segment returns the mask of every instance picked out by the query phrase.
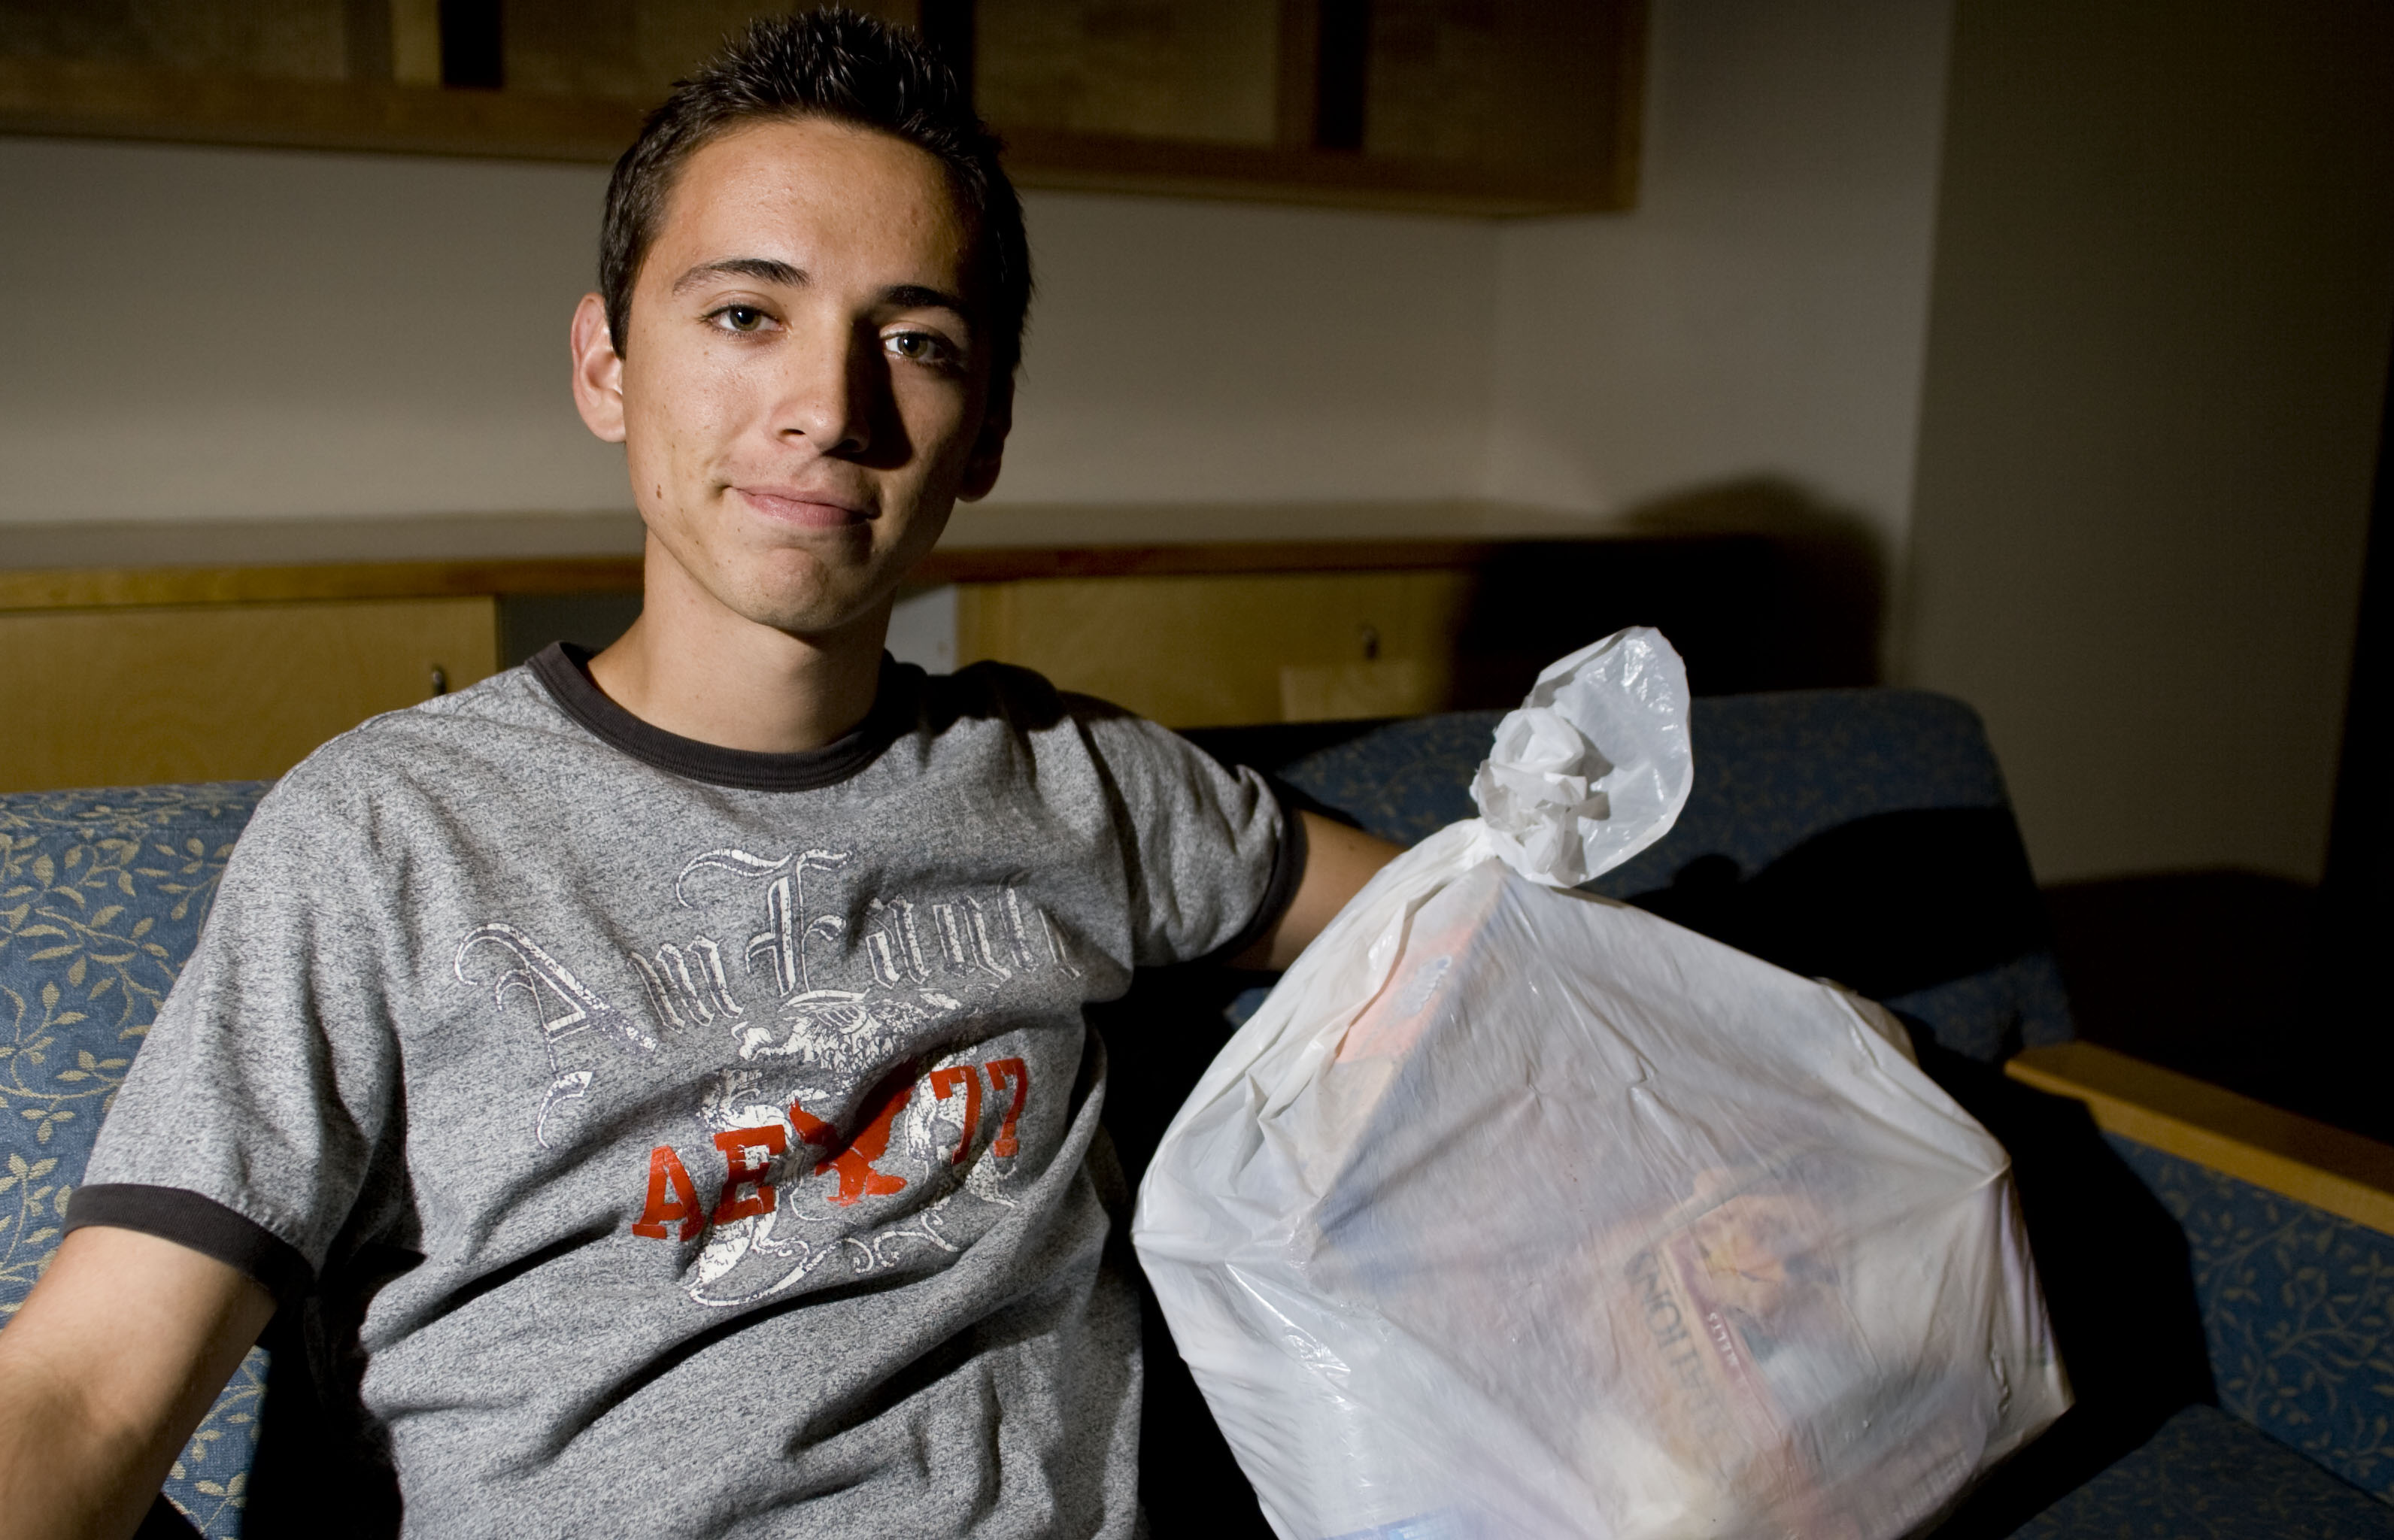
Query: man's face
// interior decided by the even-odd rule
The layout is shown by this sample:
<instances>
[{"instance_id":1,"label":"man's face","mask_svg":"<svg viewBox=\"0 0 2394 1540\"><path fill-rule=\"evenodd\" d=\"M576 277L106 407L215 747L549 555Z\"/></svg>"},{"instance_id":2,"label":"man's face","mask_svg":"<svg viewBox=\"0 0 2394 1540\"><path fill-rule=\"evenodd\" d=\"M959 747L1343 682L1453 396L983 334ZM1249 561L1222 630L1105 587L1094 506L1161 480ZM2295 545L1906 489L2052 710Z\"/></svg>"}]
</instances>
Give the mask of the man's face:
<instances>
[{"instance_id":1,"label":"man's face","mask_svg":"<svg viewBox=\"0 0 2394 1540\"><path fill-rule=\"evenodd\" d=\"M794 635L822 637L875 617L901 577L935 542L957 496L979 497L995 481L1006 427L1006 381L992 382L987 337L969 305L970 237L937 160L897 138L822 119L749 124L703 147L685 163L636 281L623 357L609 345L596 295L585 298L575 324L577 402L594 433L625 443L635 498L653 541L707 603Z\"/></svg>"}]
</instances>

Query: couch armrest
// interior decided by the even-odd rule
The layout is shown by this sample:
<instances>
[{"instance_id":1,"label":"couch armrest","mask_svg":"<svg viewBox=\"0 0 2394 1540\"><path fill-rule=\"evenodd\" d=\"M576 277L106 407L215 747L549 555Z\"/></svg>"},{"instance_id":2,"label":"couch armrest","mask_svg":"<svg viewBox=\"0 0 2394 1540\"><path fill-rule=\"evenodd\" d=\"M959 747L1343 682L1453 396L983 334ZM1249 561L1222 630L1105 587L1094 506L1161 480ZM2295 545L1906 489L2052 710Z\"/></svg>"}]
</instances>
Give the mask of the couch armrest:
<instances>
[{"instance_id":1,"label":"couch armrest","mask_svg":"<svg viewBox=\"0 0 2394 1540\"><path fill-rule=\"evenodd\" d=\"M2084 1101L2101 1129L2389 1235L2394 1235L2394 1148L2088 1042L2079 1041L2023 1050L2006 1064L2008 1075L2038 1089Z\"/></svg>"}]
</instances>

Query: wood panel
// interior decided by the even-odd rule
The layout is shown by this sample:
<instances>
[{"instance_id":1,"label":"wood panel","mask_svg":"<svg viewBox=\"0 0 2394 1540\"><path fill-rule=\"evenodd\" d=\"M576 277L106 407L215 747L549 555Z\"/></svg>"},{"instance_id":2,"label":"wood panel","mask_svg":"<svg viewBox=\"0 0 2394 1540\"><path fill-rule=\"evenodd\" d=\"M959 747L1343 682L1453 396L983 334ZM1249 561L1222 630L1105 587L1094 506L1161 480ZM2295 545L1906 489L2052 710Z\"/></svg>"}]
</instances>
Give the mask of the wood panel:
<instances>
[{"instance_id":1,"label":"wood panel","mask_svg":"<svg viewBox=\"0 0 2394 1540\"><path fill-rule=\"evenodd\" d=\"M1362 149L1392 163L1425 162L1487 167L1537 167L1579 178L1629 204L1640 105L1638 62L1643 58L1643 7L1621 4L1552 4L1546 0L1373 0L1368 40L1369 99Z\"/></svg>"},{"instance_id":2,"label":"wood panel","mask_svg":"<svg viewBox=\"0 0 2394 1540\"><path fill-rule=\"evenodd\" d=\"M1041 578L1149 577L1278 573L1342 573L1463 569L1482 566L1505 547L1500 543L1431 540L1379 542L1326 540L1317 541L1187 543L1151 546L993 546L980 548L936 548L908 575L909 587L949 583L995 583Z\"/></svg>"},{"instance_id":3,"label":"wood panel","mask_svg":"<svg viewBox=\"0 0 2394 1540\"><path fill-rule=\"evenodd\" d=\"M0 570L0 611L502 594L638 593L642 586L642 560L625 557L273 565L164 566ZM1520 541L1415 539L1386 540L1325 539L1292 541L1220 541L1160 545L993 546L935 548L906 578L910 590L951 583L992 583L1040 578L1461 569L1480 567ZM1638 541L1572 542L1582 551L1607 545L1629 551Z\"/></svg>"},{"instance_id":4,"label":"wood panel","mask_svg":"<svg viewBox=\"0 0 2394 1540\"><path fill-rule=\"evenodd\" d=\"M1036 669L1062 688L1093 693L1177 728L1282 720L1289 704L1341 716L1360 704L1379 715L1434 710L1443 707L1448 666L1479 585L1470 572L1429 571L1036 579L965 586L958 595L958 664L994 658ZM1372 662L1414 666L1341 671Z\"/></svg>"},{"instance_id":5,"label":"wood panel","mask_svg":"<svg viewBox=\"0 0 2394 1540\"><path fill-rule=\"evenodd\" d=\"M980 31L983 104L1007 142L1006 168L1019 185L1499 216L1626 208L1634 199L1645 8L1641 0L1388 0L1354 63L1363 132L1353 141L1322 133L1316 0L1151 0L1136 5L1052 0L948 0L932 33L969 59ZM0 132L612 163L667 86L746 15L779 8L751 0L615 0L598 8L564 0L510 0L494 76L443 85L441 8L428 0L343 6L335 0L209 0L217 25L195 29L183 6L148 6L132 23L47 26L0 37ZM876 0L864 7L902 21L923 14L915 0ZM34 5L26 13L73 19L77 7ZM356 24L379 8L387 27Z\"/></svg>"},{"instance_id":6,"label":"wood panel","mask_svg":"<svg viewBox=\"0 0 2394 1540\"><path fill-rule=\"evenodd\" d=\"M1034 126L1005 126L1007 171L1019 187L1326 205L1489 217L1526 217L1624 209L1634 204L1634 186L1624 158L1563 168L1369 158L1354 152L1306 148L1263 147L1072 132Z\"/></svg>"},{"instance_id":7,"label":"wood panel","mask_svg":"<svg viewBox=\"0 0 2394 1540\"><path fill-rule=\"evenodd\" d=\"M1279 55L1282 45L1282 0L1151 0L1132 7L1112 0L978 0L972 16L975 106L993 123L1086 133L1204 142L1270 145L1280 138Z\"/></svg>"},{"instance_id":8,"label":"wood panel","mask_svg":"<svg viewBox=\"0 0 2394 1540\"><path fill-rule=\"evenodd\" d=\"M260 566L101 568L0 571L0 612L15 611L362 599L386 599L640 591L642 582L641 559L625 558Z\"/></svg>"},{"instance_id":9,"label":"wood panel","mask_svg":"<svg viewBox=\"0 0 2394 1540\"><path fill-rule=\"evenodd\" d=\"M480 598L72 611L0 615L0 792L279 776L321 743L375 714L414 704L431 695L437 668L452 691L493 674L497 655L495 599Z\"/></svg>"},{"instance_id":10,"label":"wood panel","mask_svg":"<svg viewBox=\"0 0 2394 1540\"><path fill-rule=\"evenodd\" d=\"M348 81L273 80L84 61L0 58L0 132L611 164L637 136L644 109L629 101Z\"/></svg>"},{"instance_id":11,"label":"wood panel","mask_svg":"<svg viewBox=\"0 0 2394 1540\"><path fill-rule=\"evenodd\" d=\"M85 59L281 78L337 80L349 73L349 18L344 0L177 0L169 6L133 0L86 0L65 5L56 0L0 0L0 52L36 59Z\"/></svg>"},{"instance_id":12,"label":"wood panel","mask_svg":"<svg viewBox=\"0 0 2394 1540\"><path fill-rule=\"evenodd\" d=\"M512 92L628 100L644 107L662 101L677 79L691 73L754 17L789 10L788 0L505 0L501 30L504 89ZM841 0L846 5L900 25L914 25L919 17L915 0Z\"/></svg>"},{"instance_id":13,"label":"wood panel","mask_svg":"<svg viewBox=\"0 0 2394 1540\"><path fill-rule=\"evenodd\" d=\"M2086 1041L2025 1050L2006 1063L2006 1073L2028 1086L2085 1102L2099 1126L2109 1131L2394 1235L2394 1148L2274 1107Z\"/></svg>"}]
</instances>

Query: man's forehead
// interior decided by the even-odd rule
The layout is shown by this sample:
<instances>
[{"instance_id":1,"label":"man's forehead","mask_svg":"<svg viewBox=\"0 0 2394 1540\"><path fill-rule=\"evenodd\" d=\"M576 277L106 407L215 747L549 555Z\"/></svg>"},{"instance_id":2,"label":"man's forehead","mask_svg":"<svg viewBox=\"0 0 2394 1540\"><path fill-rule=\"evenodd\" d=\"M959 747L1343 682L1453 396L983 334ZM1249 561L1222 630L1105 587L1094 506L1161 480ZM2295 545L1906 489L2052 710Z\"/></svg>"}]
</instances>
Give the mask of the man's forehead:
<instances>
[{"instance_id":1,"label":"man's forehead","mask_svg":"<svg viewBox=\"0 0 2394 1540\"><path fill-rule=\"evenodd\" d=\"M968 282L969 230L949 178L937 157L893 135L833 120L812 117L743 124L694 151L668 193L651 257L665 258L656 276L678 288L685 275L703 266L780 260L808 272L840 260L914 270L887 277L954 290Z\"/></svg>"}]
</instances>

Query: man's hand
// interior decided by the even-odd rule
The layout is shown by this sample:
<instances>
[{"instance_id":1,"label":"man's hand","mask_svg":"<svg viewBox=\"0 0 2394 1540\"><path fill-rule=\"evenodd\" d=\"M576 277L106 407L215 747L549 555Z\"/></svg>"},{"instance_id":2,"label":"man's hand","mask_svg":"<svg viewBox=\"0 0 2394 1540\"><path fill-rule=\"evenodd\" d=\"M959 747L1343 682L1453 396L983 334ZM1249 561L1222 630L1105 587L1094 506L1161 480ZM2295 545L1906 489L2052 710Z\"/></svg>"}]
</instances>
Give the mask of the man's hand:
<instances>
[{"instance_id":1,"label":"man's hand","mask_svg":"<svg viewBox=\"0 0 2394 1540\"><path fill-rule=\"evenodd\" d=\"M1284 971L1338 912L1381 868L1401 852L1402 848L1308 811L1300 813L1309 846L1307 864L1297 890L1276 927L1230 963L1234 967L1270 971Z\"/></svg>"},{"instance_id":2,"label":"man's hand","mask_svg":"<svg viewBox=\"0 0 2394 1540\"><path fill-rule=\"evenodd\" d=\"M41 1281L0 1335L0 1540L130 1536L149 1508L176 1455L273 1313L273 1300L262 1287L231 1267L178 1244L131 1231L92 1225L68 1233Z\"/></svg>"}]
</instances>

